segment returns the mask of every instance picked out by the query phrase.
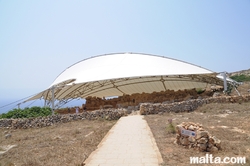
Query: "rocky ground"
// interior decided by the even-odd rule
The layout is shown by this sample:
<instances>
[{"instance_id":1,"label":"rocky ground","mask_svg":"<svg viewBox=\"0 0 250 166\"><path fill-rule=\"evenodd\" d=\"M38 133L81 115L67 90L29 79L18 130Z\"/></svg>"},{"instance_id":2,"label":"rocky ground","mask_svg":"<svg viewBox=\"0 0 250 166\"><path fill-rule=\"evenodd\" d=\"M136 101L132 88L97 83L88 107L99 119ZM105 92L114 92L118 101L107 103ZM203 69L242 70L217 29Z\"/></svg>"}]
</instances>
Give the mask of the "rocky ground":
<instances>
[{"instance_id":1,"label":"rocky ground","mask_svg":"<svg viewBox=\"0 0 250 166\"><path fill-rule=\"evenodd\" d=\"M189 157L202 157L207 153L222 157L247 157L247 162L246 166L250 164L250 102L246 103L217 104L215 103L204 105L193 112L165 113L153 115L144 115L152 131L164 161L163 166L185 166L190 165ZM0 166L12 166L16 165L27 166L37 166L48 165L52 166L63 165L81 166L90 153L96 149L99 143L109 130L116 122L116 120L111 121L103 120L86 120L73 121L66 123L59 123L54 125L41 128L17 129L12 129L0 128ZM217 152L201 152L192 148L187 148L190 146L183 146L174 143L176 140L175 126L183 122L191 122L201 124L204 129L221 141L221 149ZM249 83L238 87L242 94L247 93L250 88ZM169 126L170 120L174 126ZM207 165L202 163L202 166Z\"/></svg>"},{"instance_id":2,"label":"rocky ground","mask_svg":"<svg viewBox=\"0 0 250 166\"><path fill-rule=\"evenodd\" d=\"M0 166L42 166L46 165L53 166L63 165L72 166L81 166L83 162L90 154L90 153L96 149L99 143L110 129L117 121L97 120L79 120L79 121L57 124L52 126L40 128L20 129L12 129L0 128Z\"/></svg>"},{"instance_id":3,"label":"rocky ground","mask_svg":"<svg viewBox=\"0 0 250 166\"><path fill-rule=\"evenodd\" d=\"M230 77L236 75L244 75L242 74L247 75L249 76L250 74L250 69L246 69L248 70L243 70L230 73L229 74Z\"/></svg>"},{"instance_id":4,"label":"rocky ground","mask_svg":"<svg viewBox=\"0 0 250 166\"><path fill-rule=\"evenodd\" d=\"M250 102L244 103L218 104L214 103L205 105L192 112L169 113L165 113L153 115L144 115L152 131L164 161L163 166L185 166L190 165L189 157L203 157L206 153L221 157L247 157L247 165L250 165ZM73 122L63 123L41 128L19 129L12 129L0 128L0 166L14 166L14 164L23 166L58 165L67 165L80 166L90 153L97 148L98 144L109 130L117 121L97 120L81 120ZM188 148L191 146L185 146L176 144L176 139L175 126L185 122L192 122L196 124L202 125L202 129L207 131L221 141L219 151L211 152L200 152L198 148ZM170 121L173 126L170 126Z\"/></svg>"},{"instance_id":5,"label":"rocky ground","mask_svg":"<svg viewBox=\"0 0 250 166\"><path fill-rule=\"evenodd\" d=\"M163 165L165 166L169 165L174 166L185 166L190 165L190 157L196 156L201 157L206 155L206 153L215 155L213 157L236 157L238 156L247 158L247 164L245 165L250 165L250 102L240 104L236 103L232 104L216 104L216 103L205 105L199 108L196 111L188 113L165 113L161 115L149 115L145 116L145 120L146 119L152 131L164 161ZM201 152L197 149L187 147L173 143L176 141L176 135L173 130L169 125L170 119L175 127L183 122L192 122L201 124L205 130L206 130L212 135L221 140L221 149L217 152ZM206 165L205 163L200 165Z\"/></svg>"}]
</instances>

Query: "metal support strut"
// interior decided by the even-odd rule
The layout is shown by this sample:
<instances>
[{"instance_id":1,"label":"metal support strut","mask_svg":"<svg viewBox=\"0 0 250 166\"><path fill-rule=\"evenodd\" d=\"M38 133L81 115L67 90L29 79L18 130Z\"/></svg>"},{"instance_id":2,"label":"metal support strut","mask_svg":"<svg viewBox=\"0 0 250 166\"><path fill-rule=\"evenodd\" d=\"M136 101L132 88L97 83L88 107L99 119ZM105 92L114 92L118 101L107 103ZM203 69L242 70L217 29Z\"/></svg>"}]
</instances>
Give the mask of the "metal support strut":
<instances>
[{"instance_id":1,"label":"metal support strut","mask_svg":"<svg viewBox=\"0 0 250 166\"><path fill-rule=\"evenodd\" d=\"M228 92L227 91L227 85L226 72L223 72L222 75L223 75L224 85L224 93Z\"/></svg>"},{"instance_id":2,"label":"metal support strut","mask_svg":"<svg viewBox=\"0 0 250 166\"><path fill-rule=\"evenodd\" d=\"M54 91L55 87L53 85L51 89L52 93L51 103L52 107L52 115L54 115Z\"/></svg>"}]
</instances>

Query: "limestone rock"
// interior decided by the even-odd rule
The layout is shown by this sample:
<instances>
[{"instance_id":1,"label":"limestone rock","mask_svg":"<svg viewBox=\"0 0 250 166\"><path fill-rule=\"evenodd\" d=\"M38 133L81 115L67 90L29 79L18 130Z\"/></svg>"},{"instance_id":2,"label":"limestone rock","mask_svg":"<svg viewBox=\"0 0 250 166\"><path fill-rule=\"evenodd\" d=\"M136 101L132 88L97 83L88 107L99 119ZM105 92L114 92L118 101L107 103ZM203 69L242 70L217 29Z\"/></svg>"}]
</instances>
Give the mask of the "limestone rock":
<instances>
[{"instance_id":1,"label":"limestone rock","mask_svg":"<svg viewBox=\"0 0 250 166\"><path fill-rule=\"evenodd\" d=\"M188 128L188 130L194 131L194 129L195 129L193 125L190 125Z\"/></svg>"},{"instance_id":2,"label":"limestone rock","mask_svg":"<svg viewBox=\"0 0 250 166\"><path fill-rule=\"evenodd\" d=\"M211 141L219 150L221 147L221 141L217 138L214 136L212 138L211 136Z\"/></svg>"},{"instance_id":3,"label":"limestone rock","mask_svg":"<svg viewBox=\"0 0 250 166\"><path fill-rule=\"evenodd\" d=\"M208 150L207 149L207 144L206 143L204 144L198 144L199 150L204 151Z\"/></svg>"},{"instance_id":4,"label":"limestone rock","mask_svg":"<svg viewBox=\"0 0 250 166\"><path fill-rule=\"evenodd\" d=\"M180 143L185 146L187 146L189 143L188 139L186 137L182 137L181 139L180 137Z\"/></svg>"},{"instance_id":5,"label":"limestone rock","mask_svg":"<svg viewBox=\"0 0 250 166\"><path fill-rule=\"evenodd\" d=\"M218 151L221 147L221 141L217 138L216 137L211 135L208 131L204 130L202 124L196 124L192 122L182 122L181 124L177 125L176 124L176 129L177 133L175 143L179 145L182 145L190 149L192 148L201 151L207 151L213 153ZM182 134L181 130L184 129L189 130ZM191 133L195 132L195 136L191 136L194 135Z\"/></svg>"},{"instance_id":6,"label":"limestone rock","mask_svg":"<svg viewBox=\"0 0 250 166\"><path fill-rule=\"evenodd\" d=\"M215 146L213 146L207 149L207 150L212 153L214 153L218 152L218 148Z\"/></svg>"},{"instance_id":7,"label":"limestone rock","mask_svg":"<svg viewBox=\"0 0 250 166\"><path fill-rule=\"evenodd\" d=\"M5 139L11 138L13 136L9 133L5 135Z\"/></svg>"},{"instance_id":8,"label":"limestone rock","mask_svg":"<svg viewBox=\"0 0 250 166\"><path fill-rule=\"evenodd\" d=\"M208 142L208 139L206 138L202 138L198 140L198 143L204 144Z\"/></svg>"},{"instance_id":9,"label":"limestone rock","mask_svg":"<svg viewBox=\"0 0 250 166\"><path fill-rule=\"evenodd\" d=\"M176 125L176 127L175 128L177 133L180 134L181 134L181 132L182 126L180 125Z\"/></svg>"},{"instance_id":10,"label":"limestone rock","mask_svg":"<svg viewBox=\"0 0 250 166\"><path fill-rule=\"evenodd\" d=\"M208 137L208 132L206 131L202 131L198 130L196 133L196 139L200 139L202 137Z\"/></svg>"},{"instance_id":11,"label":"limestone rock","mask_svg":"<svg viewBox=\"0 0 250 166\"><path fill-rule=\"evenodd\" d=\"M193 137L188 137L189 142L194 143L196 142L196 139Z\"/></svg>"}]
</instances>

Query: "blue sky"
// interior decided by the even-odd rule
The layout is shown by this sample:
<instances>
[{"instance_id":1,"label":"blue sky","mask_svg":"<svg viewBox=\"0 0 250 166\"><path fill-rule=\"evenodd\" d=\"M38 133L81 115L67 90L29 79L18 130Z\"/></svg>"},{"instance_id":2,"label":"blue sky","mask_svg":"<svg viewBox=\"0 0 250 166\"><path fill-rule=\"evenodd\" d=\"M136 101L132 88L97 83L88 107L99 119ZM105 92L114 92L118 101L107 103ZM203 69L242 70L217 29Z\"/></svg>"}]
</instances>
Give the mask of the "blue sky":
<instances>
[{"instance_id":1,"label":"blue sky","mask_svg":"<svg viewBox=\"0 0 250 166\"><path fill-rule=\"evenodd\" d=\"M95 1L80 0L66 1L62 0L58 1L44 0L24 0L20 1L16 0L0 0L0 100L17 100L37 93L47 88L62 71L71 65L79 61L89 57L104 54L120 52L133 52L153 54L174 58L195 64L206 68L216 72L226 71L231 72L250 68L250 0L182 0L158 0L160 1L147 0Z\"/></svg>"}]
</instances>

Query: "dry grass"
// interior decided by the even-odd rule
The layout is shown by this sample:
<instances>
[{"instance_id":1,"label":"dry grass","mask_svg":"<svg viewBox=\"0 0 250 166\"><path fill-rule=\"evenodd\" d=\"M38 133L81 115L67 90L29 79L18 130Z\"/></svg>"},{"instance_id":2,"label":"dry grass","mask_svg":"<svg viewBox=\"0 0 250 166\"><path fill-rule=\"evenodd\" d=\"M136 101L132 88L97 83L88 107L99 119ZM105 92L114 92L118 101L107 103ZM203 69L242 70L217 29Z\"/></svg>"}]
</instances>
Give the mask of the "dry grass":
<instances>
[{"instance_id":1,"label":"dry grass","mask_svg":"<svg viewBox=\"0 0 250 166\"><path fill-rule=\"evenodd\" d=\"M152 131L164 161L164 165L173 165L184 166L189 165L189 161L190 157L195 156L200 157L205 156L206 152L199 152L192 149L186 149L179 145L174 145L175 135L167 131L166 129L169 123L167 119L172 119L174 125L179 124L182 122L189 122L189 121L202 124L206 130L207 130L222 141L222 150L215 154L212 155L222 157L236 157L238 156L243 157L247 157L247 164L245 165L250 165L250 103L243 103L241 104L209 104L199 108L197 111L189 113L165 113L162 115L149 115L145 117ZM202 164L203 166L206 164Z\"/></svg>"},{"instance_id":2,"label":"dry grass","mask_svg":"<svg viewBox=\"0 0 250 166\"><path fill-rule=\"evenodd\" d=\"M244 83L237 88L237 90L242 94L240 95L244 95L249 94L248 90L250 90L250 82L244 82ZM232 91L232 94L230 95L238 95L238 94L235 90L234 88Z\"/></svg>"},{"instance_id":3,"label":"dry grass","mask_svg":"<svg viewBox=\"0 0 250 166\"><path fill-rule=\"evenodd\" d=\"M33 129L14 130L10 130L7 132L11 132L12 137L5 140L5 134L7 129L0 129L0 147L8 145L18 145L5 153L0 155L0 166L9 166L13 165L28 166L39 166L48 165L52 166L65 165L80 166L83 162L90 154L90 153L96 149L99 143L109 130L117 121L110 121L98 120L92 121L85 120L81 121L78 121L55 125L49 127Z\"/></svg>"}]
</instances>

